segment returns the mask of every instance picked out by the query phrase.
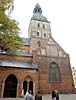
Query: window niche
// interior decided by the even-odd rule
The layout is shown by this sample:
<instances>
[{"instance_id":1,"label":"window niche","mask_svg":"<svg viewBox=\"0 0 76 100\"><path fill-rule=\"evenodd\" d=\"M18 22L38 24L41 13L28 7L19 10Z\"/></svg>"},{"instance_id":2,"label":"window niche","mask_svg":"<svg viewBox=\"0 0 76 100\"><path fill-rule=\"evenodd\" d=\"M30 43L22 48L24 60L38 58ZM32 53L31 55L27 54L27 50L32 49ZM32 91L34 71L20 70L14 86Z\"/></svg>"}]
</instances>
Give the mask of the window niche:
<instances>
[{"instance_id":1,"label":"window niche","mask_svg":"<svg viewBox=\"0 0 76 100\"><path fill-rule=\"evenodd\" d=\"M37 36L39 36L39 32L37 32Z\"/></svg>"},{"instance_id":2,"label":"window niche","mask_svg":"<svg viewBox=\"0 0 76 100\"><path fill-rule=\"evenodd\" d=\"M39 24L38 22L37 27L40 28L40 23Z\"/></svg>"},{"instance_id":3,"label":"window niche","mask_svg":"<svg viewBox=\"0 0 76 100\"><path fill-rule=\"evenodd\" d=\"M44 33L44 37L46 37L46 33Z\"/></svg>"},{"instance_id":4,"label":"window niche","mask_svg":"<svg viewBox=\"0 0 76 100\"><path fill-rule=\"evenodd\" d=\"M41 45L40 41L37 42L37 47L39 48Z\"/></svg>"},{"instance_id":5,"label":"window niche","mask_svg":"<svg viewBox=\"0 0 76 100\"><path fill-rule=\"evenodd\" d=\"M49 82L61 82L60 70L58 66L59 65L54 62L52 62L49 67Z\"/></svg>"},{"instance_id":6,"label":"window niche","mask_svg":"<svg viewBox=\"0 0 76 100\"><path fill-rule=\"evenodd\" d=\"M43 23L43 29L45 29L45 25Z\"/></svg>"}]
</instances>

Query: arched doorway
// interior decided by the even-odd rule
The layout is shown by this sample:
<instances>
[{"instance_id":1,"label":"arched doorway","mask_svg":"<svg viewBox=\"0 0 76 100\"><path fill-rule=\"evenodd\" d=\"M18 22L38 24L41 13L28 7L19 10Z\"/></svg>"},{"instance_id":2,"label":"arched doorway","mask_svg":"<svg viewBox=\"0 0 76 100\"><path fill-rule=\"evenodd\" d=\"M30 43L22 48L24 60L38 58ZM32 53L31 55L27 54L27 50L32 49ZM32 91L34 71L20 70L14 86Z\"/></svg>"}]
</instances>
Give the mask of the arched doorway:
<instances>
[{"instance_id":1,"label":"arched doorway","mask_svg":"<svg viewBox=\"0 0 76 100\"><path fill-rule=\"evenodd\" d=\"M12 97L12 98L16 97L17 87L17 78L12 74L10 75L9 75L5 81L5 84L3 97Z\"/></svg>"},{"instance_id":2,"label":"arched doorway","mask_svg":"<svg viewBox=\"0 0 76 100\"><path fill-rule=\"evenodd\" d=\"M24 83L23 81L23 86L24 94L25 94L27 90L31 90L33 95L33 82L31 77L29 76L28 75L25 79Z\"/></svg>"}]
</instances>

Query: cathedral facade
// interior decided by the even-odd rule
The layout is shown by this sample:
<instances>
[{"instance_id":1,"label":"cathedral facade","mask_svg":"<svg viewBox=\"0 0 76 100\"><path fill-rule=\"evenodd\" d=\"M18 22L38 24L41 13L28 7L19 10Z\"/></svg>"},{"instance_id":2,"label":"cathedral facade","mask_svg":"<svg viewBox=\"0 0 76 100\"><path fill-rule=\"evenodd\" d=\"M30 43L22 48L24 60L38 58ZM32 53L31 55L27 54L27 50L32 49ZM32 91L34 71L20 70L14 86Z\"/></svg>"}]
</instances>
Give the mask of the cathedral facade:
<instances>
[{"instance_id":1,"label":"cathedral facade","mask_svg":"<svg viewBox=\"0 0 76 100\"><path fill-rule=\"evenodd\" d=\"M61 93L72 93L74 90L74 86L72 74L70 62L69 56L63 49L54 39L52 36L51 30L50 23L45 16L42 15L42 10L39 4L37 3L33 11L33 15L30 21L28 32L29 38L23 38L23 40L25 43L24 47L23 48L20 52L18 56L14 56L10 54L8 54L4 52L0 52L0 97L19 97L26 93L27 90L31 90L34 95L36 94L39 89L41 92L42 93L51 93L52 90L57 90Z\"/></svg>"}]
</instances>

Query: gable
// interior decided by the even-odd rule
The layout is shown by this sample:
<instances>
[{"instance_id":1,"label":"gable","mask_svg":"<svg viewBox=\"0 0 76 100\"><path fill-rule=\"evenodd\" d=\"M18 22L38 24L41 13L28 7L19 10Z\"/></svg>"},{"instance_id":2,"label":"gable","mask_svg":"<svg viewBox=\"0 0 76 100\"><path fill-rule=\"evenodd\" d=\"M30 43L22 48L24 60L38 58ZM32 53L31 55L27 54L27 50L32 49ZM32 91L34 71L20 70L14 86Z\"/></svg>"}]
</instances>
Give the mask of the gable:
<instances>
[{"instance_id":1,"label":"gable","mask_svg":"<svg viewBox=\"0 0 76 100\"><path fill-rule=\"evenodd\" d=\"M48 41L47 48L49 45L49 49L47 49L51 51L51 55L62 57L66 57L67 55L67 54L59 44L52 38L51 37Z\"/></svg>"},{"instance_id":2,"label":"gable","mask_svg":"<svg viewBox=\"0 0 76 100\"><path fill-rule=\"evenodd\" d=\"M41 55L49 56L54 57L63 57L63 58L67 57L67 54L59 44L52 38L49 39L45 40L42 40L41 43L41 47L38 48L38 54ZM45 50L45 54L44 52ZM40 49L41 49L41 50L40 51Z\"/></svg>"}]
</instances>

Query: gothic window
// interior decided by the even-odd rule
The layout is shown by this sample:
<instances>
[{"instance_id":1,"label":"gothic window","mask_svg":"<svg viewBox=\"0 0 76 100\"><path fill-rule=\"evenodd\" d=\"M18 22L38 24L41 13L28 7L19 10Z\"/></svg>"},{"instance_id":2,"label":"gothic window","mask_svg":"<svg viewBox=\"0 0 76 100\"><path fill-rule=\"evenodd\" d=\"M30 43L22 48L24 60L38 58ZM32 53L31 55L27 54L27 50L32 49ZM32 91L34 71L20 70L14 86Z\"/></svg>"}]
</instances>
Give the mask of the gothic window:
<instances>
[{"instance_id":1,"label":"gothic window","mask_svg":"<svg viewBox=\"0 0 76 100\"><path fill-rule=\"evenodd\" d=\"M49 70L49 81L52 82L60 82L61 81L60 72L58 65L56 63L52 62L50 65Z\"/></svg>"},{"instance_id":2,"label":"gothic window","mask_svg":"<svg viewBox=\"0 0 76 100\"><path fill-rule=\"evenodd\" d=\"M37 32L37 36L39 36L39 32Z\"/></svg>"}]
</instances>

